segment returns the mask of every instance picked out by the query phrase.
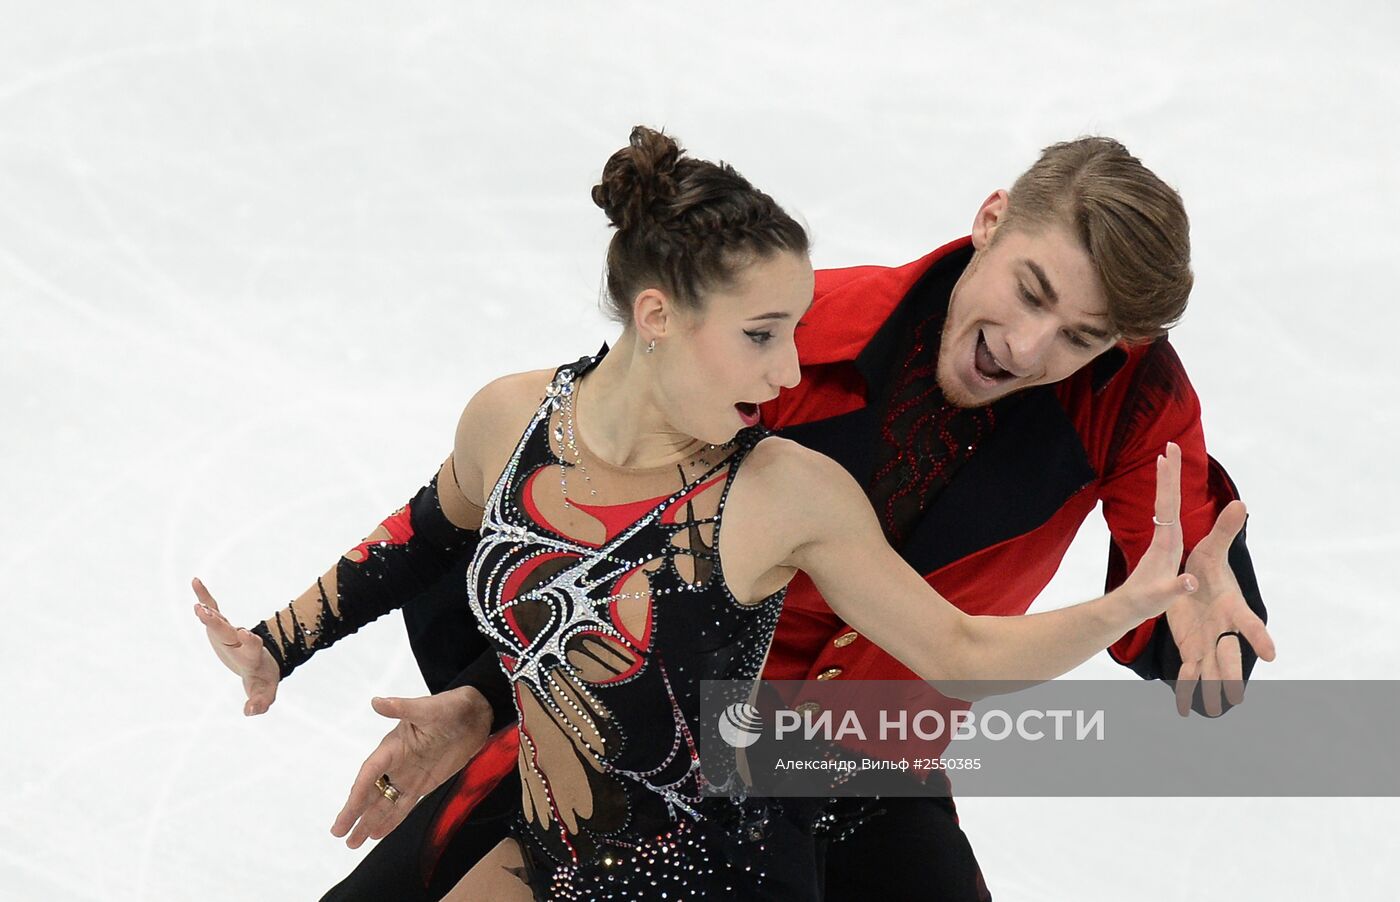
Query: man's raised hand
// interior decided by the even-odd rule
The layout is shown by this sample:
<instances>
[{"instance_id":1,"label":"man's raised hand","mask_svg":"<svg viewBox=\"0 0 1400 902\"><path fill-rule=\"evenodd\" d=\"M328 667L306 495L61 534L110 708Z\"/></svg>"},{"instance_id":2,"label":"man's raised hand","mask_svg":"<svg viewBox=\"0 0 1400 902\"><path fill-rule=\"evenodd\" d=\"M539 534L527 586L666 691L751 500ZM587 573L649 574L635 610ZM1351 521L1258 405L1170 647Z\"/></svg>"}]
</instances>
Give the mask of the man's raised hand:
<instances>
[{"instance_id":1,"label":"man's raised hand","mask_svg":"<svg viewBox=\"0 0 1400 902\"><path fill-rule=\"evenodd\" d=\"M357 848L367 839L380 839L400 824L421 797L431 792L467 764L484 743L491 729L492 713L489 705L476 689L465 687L430 696L411 698L374 698L371 703L376 712L399 721L364 763L356 777L346 803L330 830L337 838L348 835L347 846ZM398 795L391 799L378 781L386 775Z\"/></svg>"},{"instance_id":2,"label":"man's raised hand","mask_svg":"<svg viewBox=\"0 0 1400 902\"><path fill-rule=\"evenodd\" d=\"M1246 638L1261 659L1273 662L1277 650L1264 622L1249 607L1228 563L1228 550L1245 522L1246 512L1244 503L1234 500L1222 510L1209 534L1201 540L1186 559L1185 570L1198 581L1198 589L1191 597L1174 603L1165 614L1182 661L1176 684L1177 711L1182 716L1188 716L1197 682L1201 684L1203 705L1207 716L1219 716L1223 711L1221 693L1233 705L1242 703L1244 696L1242 648L1237 633Z\"/></svg>"}]
</instances>

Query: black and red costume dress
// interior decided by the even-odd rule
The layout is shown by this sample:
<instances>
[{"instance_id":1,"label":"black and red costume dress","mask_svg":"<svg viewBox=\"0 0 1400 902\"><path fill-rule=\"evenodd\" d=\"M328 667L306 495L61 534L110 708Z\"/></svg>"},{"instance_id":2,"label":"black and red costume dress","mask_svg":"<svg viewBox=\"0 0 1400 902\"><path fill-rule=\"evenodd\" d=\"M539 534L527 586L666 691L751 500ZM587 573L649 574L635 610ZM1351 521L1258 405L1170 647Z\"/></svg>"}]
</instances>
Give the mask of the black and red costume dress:
<instances>
[{"instance_id":1,"label":"black and red costume dress","mask_svg":"<svg viewBox=\"0 0 1400 902\"><path fill-rule=\"evenodd\" d=\"M686 458L644 469L616 467L589 452L574 428L573 399L580 379L599 357L560 368L490 495L466 582L471 611L508 675L520 726L517 761L523 809L512 831L522 847L529 884L540 899L693 899L740 893L743 898L795 898L770 866L774 858L764 839L738 829L743 802L706 796L697 747L700 680L752 680L758 676L786 591L743 604L726 587L718 553L725 499L744 456L768 433L760 426L744 430L724 446L702 445Z\"/></svg>"}]
</instances>

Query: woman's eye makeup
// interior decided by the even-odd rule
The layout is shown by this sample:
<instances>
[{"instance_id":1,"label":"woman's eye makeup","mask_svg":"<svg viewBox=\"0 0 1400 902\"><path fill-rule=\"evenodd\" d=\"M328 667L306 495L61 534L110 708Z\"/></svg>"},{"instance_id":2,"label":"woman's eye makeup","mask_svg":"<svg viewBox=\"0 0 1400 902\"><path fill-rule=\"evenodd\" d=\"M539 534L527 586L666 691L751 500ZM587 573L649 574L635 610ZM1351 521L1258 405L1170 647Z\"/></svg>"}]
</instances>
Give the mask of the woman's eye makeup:
<instances>
[{"instance_id":1,"label":"woman's eye makeup","mask_svg":"<svg viewBox=\"0 0 1400 902\"><path fill-rule=\"evenodd\" d=\"M745 329L743 333L747 336L756 344L765 344L773 338L773 332L765 330L749 330Z\"/></svg>"}]
</instances>

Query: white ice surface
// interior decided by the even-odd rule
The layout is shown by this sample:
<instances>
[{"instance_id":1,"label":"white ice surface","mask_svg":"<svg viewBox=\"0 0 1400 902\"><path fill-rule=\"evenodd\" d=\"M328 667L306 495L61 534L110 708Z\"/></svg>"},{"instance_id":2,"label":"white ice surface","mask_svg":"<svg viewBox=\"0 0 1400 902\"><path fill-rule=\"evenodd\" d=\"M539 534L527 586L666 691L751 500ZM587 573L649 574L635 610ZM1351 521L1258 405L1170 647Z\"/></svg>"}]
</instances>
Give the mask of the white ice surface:
<instances>
[{"instance_id":1,"label":"white ice surface","mask_svg":"<svg viewBox=\"0 0 1400 902\"><path fill-rule=\"evenodd\" d=\"M1052 141L1092 131L1116 135L1183 192L1193 219L1197 290L1175 342L1203 399L1208 440L1251 502L1251 544L1281 655L1259 678L1386 678L1395 675L1397 519L1397 276L1400 11L1386 2L610 4L8 2L0 9L0 386L0 574L6 623L0 634L0 897L9 900L312 899L360 860L326 832L357 767L387 726L367 706L372 694L417 694L421 687L397 617L375 624L289 681L268 717L244 720L237 683L214 660L190 611L189 577L201 575L234 619L248 624L282 604L426 480L447 452L457 414L470 393L496 374L572 360L614 334L596 310L606 228L588 193L602 163L637 121L667 126L700 155L726 158L810 223L818 266L904 262L966 231L976 207ZM998 900L1392 899L1400 803L1389 799L1026 800L966 798L962 817ZM1105 531L1091 521L1041 606L1090 597L1101 585ZM1124 676L1104 658L1079 675Z\"/></svg>"}]
</instances>

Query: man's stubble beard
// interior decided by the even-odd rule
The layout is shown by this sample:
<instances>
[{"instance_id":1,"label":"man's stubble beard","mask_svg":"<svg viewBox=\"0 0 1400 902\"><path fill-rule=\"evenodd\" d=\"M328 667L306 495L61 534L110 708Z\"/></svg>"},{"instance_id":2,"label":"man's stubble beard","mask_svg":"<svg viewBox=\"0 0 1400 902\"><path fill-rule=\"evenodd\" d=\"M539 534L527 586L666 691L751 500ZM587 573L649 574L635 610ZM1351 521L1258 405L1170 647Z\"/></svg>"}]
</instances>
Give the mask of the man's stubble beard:
<instances>
[{"instance_id":1,"label":"man's stubble beard","mask_svg":"<svg viewBox=\"0 0 1400 902\"><path fill-rule=\"evenodd\" d=\"M949 330L952 325L957 298L964 281L974 273L979 263L982 251L975 251L950 292L949 303L940 334L936 372L936 382L946 401L953 406L966 409L985 406L991 401L984 402L965 393L959 381L952 374L953 364L948 355Z\"/></svg>"}]
</instances>

